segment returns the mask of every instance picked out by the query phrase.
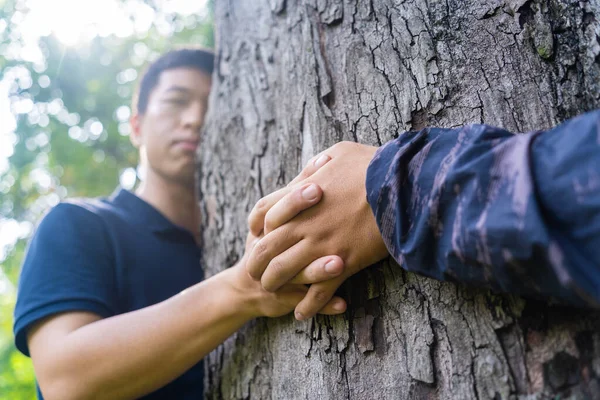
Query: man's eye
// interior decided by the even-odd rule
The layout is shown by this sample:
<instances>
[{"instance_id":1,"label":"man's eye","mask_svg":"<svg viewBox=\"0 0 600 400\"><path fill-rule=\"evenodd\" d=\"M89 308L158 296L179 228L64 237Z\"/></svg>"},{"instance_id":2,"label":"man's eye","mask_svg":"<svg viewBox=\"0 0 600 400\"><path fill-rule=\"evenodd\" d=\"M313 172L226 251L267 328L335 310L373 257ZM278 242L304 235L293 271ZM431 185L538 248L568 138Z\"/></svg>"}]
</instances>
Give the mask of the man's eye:
<instances>
[{"instance_id":1,"label":"man's eye","mask_svg":"<svg viewBox=\"0 0 600 400\"><path fill-rule=\"evenodd\" d=\"M171 98L164 100L168 103L170 103L176 105L184 105L188 102L187 101L186 99L178 98Z\"/></svg>"}]
</instances>

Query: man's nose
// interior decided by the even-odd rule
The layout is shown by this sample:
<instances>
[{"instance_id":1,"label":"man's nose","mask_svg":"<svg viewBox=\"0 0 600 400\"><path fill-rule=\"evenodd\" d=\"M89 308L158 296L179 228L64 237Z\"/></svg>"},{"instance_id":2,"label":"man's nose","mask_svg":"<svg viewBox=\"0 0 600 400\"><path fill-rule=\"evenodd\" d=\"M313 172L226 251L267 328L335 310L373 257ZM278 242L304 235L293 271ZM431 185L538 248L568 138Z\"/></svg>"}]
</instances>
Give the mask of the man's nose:
<instances>
[{"instance_id":1,"label":"man's nose","mask_svg":"<svg viewBox=\"0 0 600 400\"><path fill-rule=\"evenodd\" d=\"M184 127L192 130L199 133L201 127L203 122L206 111L205 107L201 103L197 102L193 102L187 107L182 116L182 123Z\"/></svg>"}]
</instances>

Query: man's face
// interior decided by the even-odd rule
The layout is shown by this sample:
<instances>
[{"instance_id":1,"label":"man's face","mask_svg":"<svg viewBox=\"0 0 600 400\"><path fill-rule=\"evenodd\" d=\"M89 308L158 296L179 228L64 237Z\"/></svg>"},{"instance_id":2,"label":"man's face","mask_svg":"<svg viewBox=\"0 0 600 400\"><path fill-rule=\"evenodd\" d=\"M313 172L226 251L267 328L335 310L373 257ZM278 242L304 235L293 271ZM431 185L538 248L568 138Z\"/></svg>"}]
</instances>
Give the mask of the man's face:
<instances>
[{"instance_id":1,"label":"man's face","mask_svg":"<svg viewBox=\"0 0 600 400\"><path fill-rule=\"evenodd\" d=\"M190 68L177 68L162 72L157 84L150 94L145 114L141 116L134 116L132 120L133 131L131 139L134 145L145 152L147 160L147 168L164 178L188 185L194 185L195 157L199 139L199 135L207 109L208 98L211 86L211 79L209 75L196 69Z\"/></svg>"}]
</instances>

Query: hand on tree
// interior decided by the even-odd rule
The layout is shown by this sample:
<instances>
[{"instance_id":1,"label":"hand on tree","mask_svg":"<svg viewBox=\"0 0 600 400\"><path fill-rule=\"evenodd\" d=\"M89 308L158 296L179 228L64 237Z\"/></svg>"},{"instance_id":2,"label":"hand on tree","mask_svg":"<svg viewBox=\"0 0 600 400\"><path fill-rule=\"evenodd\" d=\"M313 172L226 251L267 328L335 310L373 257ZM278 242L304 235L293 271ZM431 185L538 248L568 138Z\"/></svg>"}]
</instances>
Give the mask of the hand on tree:
<instances>
[{"instance_id":1,"label":"hand on tree","mask_svg":"<svg viewBox=\"0 0 600 400\"><path fill-rule=\"evenodd\" d=\"M339 276L311 285L303 300L296 306L295 317L300 320L312 317L327 304L343 281L360 270L386 257L388 253L380 234L366 197L365 181L367 168L377 148L350 142L343 142L335 145L313 158L301 173L289 186L260 200L252 211L249 218L250 233L256 235L265 234L253 247L246 261L247 272L255 279L261 281L263 288L269 291L277 291L287 283L306 283L315 272L312 263L327 255L336 254L344 261L345 269ZM319 191L323 189L321 201L298 214L299 210L294 206L303 191L312 190Z\"/></svg>"},{"instance_id":2,"label":"hand on tree","mask_svg":"<svg viewBox=\"0 0 600 400\"><path fill-rule=\"evenodd\" d=\"M276 317L284 315L292 311L306 295L309 289L306 285L325 281L341 275L344 270L344 261L338 256L325 256L314 260L304 269L303 274L292 283L283 284L276 290L266 291L259 281L253 280L247 272L246 265L249 253L262 233L260 232L255 235L251 232L247 236L245 255L237 265L224 272L225 276L229 276L234 290L244 298L249 298L245 305L249 311L249 316L253 318L261 316ZM314 190L303 194L303 187L288 191L290 195L286 200L285 207L279 207L287 220L293 218L299 213L319 202L323 192L314 184ZM346 309L346 302L340 297L329 298L327 304L318 312L322 314L331 315L343 313Z\"/></svg>"},{"instance_id":3,"label":"hand on tree","mask_svg":"<svg viewBox=\"0 0 600 400\"><path fill-rule=\"evenodd\" d=\"M248 257L244 257L239 263L225 271L222 272L224 278L228 280L233 291L245 300L243 305L246 309L249 318L254 318L263 316L270 317L277 317L285 315L293 311L300 301L304 299L309 289L306 285L302 284L286 283L277 290L272 292L266 291L262 286L260 282L254 280L248 275L245 264ZM346 309L346 303L341 297L334 297L327 302L326 306L322 308L319 312L326 315L333 315L343 313ZM318 275L318 270L323 268L324 260L316 262L311 265ZM343 265L341 259L334 258L336 267L339 271L343 271Z\"/></svg>"}]
</instances>

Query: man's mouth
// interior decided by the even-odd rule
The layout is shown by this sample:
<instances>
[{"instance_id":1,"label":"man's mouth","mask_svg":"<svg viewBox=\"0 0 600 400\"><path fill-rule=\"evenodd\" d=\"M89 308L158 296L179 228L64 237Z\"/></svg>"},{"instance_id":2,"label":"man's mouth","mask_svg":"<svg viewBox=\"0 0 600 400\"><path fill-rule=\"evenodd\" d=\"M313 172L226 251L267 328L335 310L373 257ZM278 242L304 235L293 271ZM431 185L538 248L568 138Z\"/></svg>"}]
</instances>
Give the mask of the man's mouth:
<instances>
[{"instance_id":1,"label":"man's mouth","mask_svg":"<svg viewBox=\"0 0 600 400\"><path fill-rule=\"evenodd\" d=\"M197 149L199 143L198 140L179 140L174 142L174 147L181 149L185 151L195 152Z\"/></svg>"}]
</instances>

